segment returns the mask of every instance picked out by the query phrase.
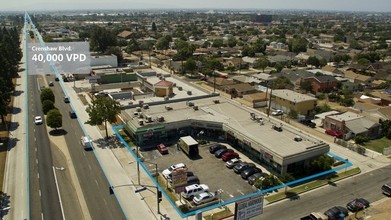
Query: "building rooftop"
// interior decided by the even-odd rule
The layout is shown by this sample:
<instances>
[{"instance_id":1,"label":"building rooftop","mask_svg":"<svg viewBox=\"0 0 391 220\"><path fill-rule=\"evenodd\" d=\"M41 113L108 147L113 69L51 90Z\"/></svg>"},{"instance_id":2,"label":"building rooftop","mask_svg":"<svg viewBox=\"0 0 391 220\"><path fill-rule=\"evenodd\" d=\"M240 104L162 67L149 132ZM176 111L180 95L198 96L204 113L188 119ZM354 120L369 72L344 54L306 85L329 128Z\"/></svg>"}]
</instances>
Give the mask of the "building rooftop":
<instances>
[{"instance_id":1,"label":"building rooftop","mask_svg":"<svg viewBox=\"0 0 391 220\"><path fill-rule=\"evenodd\" d=\"M328 116L329 118L339 121L344 121L346 122L360 118L363 118L364 116L354 113L350 112L346 112L342 114Z\"/></svg>"},{"instance_id":2,"label":"building rooftop","mask_svg":"<svg viewBox=\"0 0 391 220\"><path fill-rule=\"evenodd\" d=\"M296 92L291 90L286 89L283 89L279 90L273 90L272 95L292 102L297 103L306 101L310 101L317 100L317 98L307 95L299 93Z\"/></svg>"},{"instance_id":3,"label":"building rooftop","mask_svg":"<svg viewBox=\"0 0 391 220\"><path fill-rule=\"evenodd\" d=\"M207 127L222 126L229 130L234 131L245 137L251 144L253 148L260 150L262 146L272 152L283 157L302 153L310 149L317 148L318 146L327 147L323 142L308 135L299 130L294 128L289 125L277 120L262 113L233 103L222 97L214 97L190 101L199 108L195 111L193 107L187 105L187 102L179 102L167 104L153 105L146 109L142 109L143 114L150 116L154 121L143 125L139 125L139 117L134 114L136 108L129 109L124 112L124 116L135 129L146 129L160 125L168 128L183 125L189 120L194 124L199 123L203 124L206 123ZM263 118L263 125L256 121L252 120L250 114L255 111L258 116ZM283 131L279 132L271 128L273 125L282 126ZM297 142L293 140L299 135L303 141ZM164 122L158 122L156 118L164 117ZM167 110L168 105L172 110Z\"/></svg>"}]
</instances>

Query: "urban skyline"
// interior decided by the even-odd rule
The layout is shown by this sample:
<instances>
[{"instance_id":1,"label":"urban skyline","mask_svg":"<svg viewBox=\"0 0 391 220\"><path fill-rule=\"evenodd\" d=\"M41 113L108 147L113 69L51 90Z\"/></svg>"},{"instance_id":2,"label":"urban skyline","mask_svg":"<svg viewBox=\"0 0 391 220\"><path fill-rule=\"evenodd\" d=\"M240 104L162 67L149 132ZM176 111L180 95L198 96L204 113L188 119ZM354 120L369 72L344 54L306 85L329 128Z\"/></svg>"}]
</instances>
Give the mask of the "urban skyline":
<instances>
[{"instance_id":1,"label":"urban skyline","mask_svg":"<svg viewBox=\"0 0 391 220\"><path fill-rule=\"evenodd\" d=\"M33 2L27 0L23 0L16 2L12 2L1 0L0 1L4 7L1 11L46 10L56 10L109 9L164 9L187 8L192 9L196 8L227 9L262 9L293 10L314 10L337 11L350 11L373 12L391 12L391 5L388 0L376 0L369 2L365 0L326 0L322 1L300 0L291 1L283 0L277 0L272 2L265 0L260 0L256 1L250 0L243 0L239 2L232 0L218 0L214 1L200 0L185 0L180 2L173 0L146 0L142 1L138 0L133 0L127 1L119 0L111 1L109 5L106 1L99 0L97 1L86 0L82 2L74 0L64 1L64 0L53 2L45 0L37 0Z\"/></svg>"}]
</instances>

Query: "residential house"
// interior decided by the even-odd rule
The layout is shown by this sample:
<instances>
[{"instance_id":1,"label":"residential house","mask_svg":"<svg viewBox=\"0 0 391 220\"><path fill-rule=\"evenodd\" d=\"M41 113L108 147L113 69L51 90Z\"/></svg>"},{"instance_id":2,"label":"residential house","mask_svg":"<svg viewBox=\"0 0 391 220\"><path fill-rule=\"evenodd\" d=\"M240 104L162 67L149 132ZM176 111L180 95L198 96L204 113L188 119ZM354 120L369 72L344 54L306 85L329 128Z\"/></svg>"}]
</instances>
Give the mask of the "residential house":
<instances>
[{"instance_id":1,"label":"residential house","mask_svg":"<svg viewBox=\"0 0 391 220\"><path fill-rule=\"evenodd\" d=\"M306 70L298 69L292 69L288 70L283 70L282 72L278 73L274 73L273 76L277 78L282 76L288 78L293 85L297 88L301 87L300 86L301 80L308 77L314 76L315 74L310 72Z\"/></svg>"},{"instance_id":2,"label":"residential house","mask_svg":"<svg viewBox=\"0 0 391 220\"><path fill-rule=\"evenodd\" d=\"M211 77L209 78L208 78L207 82L209 85L210 86L214 87L214 85L217 89L222 90L227 86L236 84L235 80L229 79L218 77Z\"/></svg>"},{"instance_id":3,"label":"residential house","mask_svg":"<svg viewBox=\"0 0 391 220\"><path fill-rule=\"evenodd\" d=\"M243 58L230 58L225 61L225 65L229 67L233 67L235 69L244 69L248 68L248 63L245 62L241 59Z\"/></svg>"},{"instance_id":4,"label":"residential house","mask_svg":"<svg viewBox=\"0 0 391 220\"><path fill-rule=\"evenodd\" d=\"M252 77L260 81L260 84L267 86L271 81L277 78L274 74L261 73L257 73L259 74L252 75Z\"/></svg>"},{"instance_id":5,"label":"residential house","mask_svg":"<svg viewBox=\"0 0 391 220\"><path fill-rule=\"evenodd\" d=\"M370 83L372 77L370 76L358 74L350 70L343 72L345 77L351 80L351 82L359 84L365 84Z\"/></svg>"},{"instance_id":6,"label":"residential house","mask_svg":"<svg viewBox=\"0 0 391 220\"><path fill-rule=\"evenodd\" d=\"M325 71L326 71L340 75L341 74L342 74L344 73L337 68L329 65L325 65L327 66L323 66L321 69Z\"/></svg>"},{"instance_id":7,"label":"residential house","mask_svg":"<svg viewBox=\"0 0 391 220\"><path fill-rule=\"evenodd\" d=\"M316 93L319 92L328 92L333 91L337 84L337 80L332 76L326 75L315 76L317 75L313 76L302 79L302 82L306 82L307 81L311 82L312 86L312 91Z\"/></svg>"},{"instance_id":8,"label":"residential house","mask_svg":"<svg viewBox=\"0 0 391 220\"><path fill-rule=\"evenodd\" d=\"M242 83L238 84L228 85L224 87L223 86L223 91L231 95L231 98L242 97L245 95L250 94L258 92L257 91L254 86L250 86L252 85L245 83Z\"/></svg>"},{"instance_id":9,"label":"residential house","mask_svg":"<svg viewBox=\"0 0 391 220\"><path fill-rule=\"evenodd\" d=\"M370 93L371 96L377 98L379 98L381 100L379 104L379 105L384 106L389 106L391 103L391 92L389 92L386 90L384 91L374 91Z\"/></svg>"},{"instance_id":10,"label":"residential house","mask_svg":"<svg viewBox=\"0 0 391 220\"><path fill-rule=\"evenodd\" d=\"M271 99L271 107L275 109L280 109L287 113L291 111L295 111L299 114L302 115L310 115L314 109L317 105L317 98L307 95L299 93L290 90L284 89L280 89L282 90L273 90L271 93L272 98Z\"/></svg>"},{"instance_id":11,"label":"residential house","mask_svg":"<svg viewBox=\"0 0 391 220\"><path fill-rule=\"evenodd\" d=\"M359 135L366 136L372 138L376 138L380 133L381 124L372 121L361 115L354 113L350 112L346 112L341 114L335 115L330 115L325 117L324 123L324 127L326 130L330 129L342 132L344 136L342 137L346 140Z\"/></svg>"},{"instance_id":12,"label":"residential house","mask_svg":"<svg viewBox=\"0 0 391 220\"><path fill-rule=\"evenodd\" d=\"M123 31L116 36L123 39L130 39L133 33L129 31L125 31L127 30Z\"/></svg>"},{"instance_id":13,"label":"residential house","mask_svg":"<svg viewBox=\"0 0 391 220\"><path fill-rule=\"evenodd\" d=\"M268 98L266 93L262 92L258 92L256 93L245 95L243 95L243 100L248 103L249 103L249 106L255 108L263 107L267 106Z\"/></svg>"},{"instance_id":14,"label":"residential house","mask_svg":"<svg viewBox=\"0 0 391 220\"><path fill-rule=\"evenodd\" d=\"M247 83L253 86L257 84L261 83L261 81L253 77L246 76L244 75L237 75L239 76L235 76L231 78L237 83Z\"/></svg>"}]
</instances>

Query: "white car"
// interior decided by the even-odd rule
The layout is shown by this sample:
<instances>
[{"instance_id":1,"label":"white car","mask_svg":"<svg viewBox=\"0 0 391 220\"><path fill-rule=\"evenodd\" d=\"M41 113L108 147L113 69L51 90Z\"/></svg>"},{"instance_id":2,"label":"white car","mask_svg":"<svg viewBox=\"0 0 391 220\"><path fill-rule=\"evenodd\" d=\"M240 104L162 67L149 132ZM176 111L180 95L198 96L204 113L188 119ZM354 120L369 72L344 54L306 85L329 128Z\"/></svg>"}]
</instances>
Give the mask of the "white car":
<instances>
[{"instance_id":1,"label":"white car","mask_svg":"<svg viewBox=\"0 0 391 220\"><path fill-rule=\"evenodd\" d=\"M162 171L163 176L167 179L169 179L171 174L172 174L173 171L179 168L185 168L186 166L186 165L182 163L178 163L178 164L170 166L170 167Z\"/></svg>"},{"instance_id":2,"label":"white car","mask_svg":"<svg viewBox=\"0 0 391 220\"><path fill-rule=\"evenodd\" d=\"M194 196L193 201L196 205L200 205L200 204L209 202L214 200L215 198L215 194L210 192L205 192L198 194Z\"/></svg>"},{"instance_id":3,"label":"white car","mask_svg":"<svg viewBox=\"0 0 391 220\"><path fill-rule=\"evenodd\" d=\"M276 116L283 115L283 111L281 110L275 110L277 111L273 111L272 114L274 116Z\"/></svg>"},{"instance_id":4,"label":"white car","mask_svg":"<svg viewBox=\"0 0 391 220\"><path fill-rule=\"evenodd\" d=\"M43 122L43 120L41 116L36 116L34 119L34 123L37 125L44 123Z\"/></svg>"}]
</instances>

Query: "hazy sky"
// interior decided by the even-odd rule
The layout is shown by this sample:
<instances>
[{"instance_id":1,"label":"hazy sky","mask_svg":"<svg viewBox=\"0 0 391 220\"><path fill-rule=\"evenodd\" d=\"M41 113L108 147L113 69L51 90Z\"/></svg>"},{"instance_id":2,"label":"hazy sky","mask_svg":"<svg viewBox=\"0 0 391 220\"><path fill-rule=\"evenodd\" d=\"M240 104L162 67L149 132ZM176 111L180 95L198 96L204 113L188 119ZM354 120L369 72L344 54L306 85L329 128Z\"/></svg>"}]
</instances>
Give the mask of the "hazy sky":
<instances>
[{"instance_id":1,"label":"hazy sky","mask_svg":"<svg viewBox=\"0 0 391 220\"><path fill-rule=\"evenodd\" d=\"M304 9L327 10L350 11L368 11L391 12L391 0L19 0L15 1L5 0L0 0L1 10L3 11L16 10L45 10L88 9L133 9L156 8L232 8L271 9Z\"/></svg>"}]
</instances>

